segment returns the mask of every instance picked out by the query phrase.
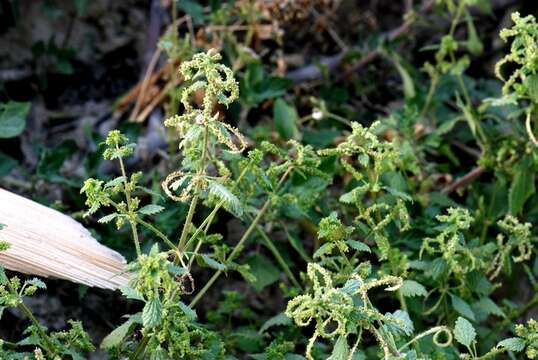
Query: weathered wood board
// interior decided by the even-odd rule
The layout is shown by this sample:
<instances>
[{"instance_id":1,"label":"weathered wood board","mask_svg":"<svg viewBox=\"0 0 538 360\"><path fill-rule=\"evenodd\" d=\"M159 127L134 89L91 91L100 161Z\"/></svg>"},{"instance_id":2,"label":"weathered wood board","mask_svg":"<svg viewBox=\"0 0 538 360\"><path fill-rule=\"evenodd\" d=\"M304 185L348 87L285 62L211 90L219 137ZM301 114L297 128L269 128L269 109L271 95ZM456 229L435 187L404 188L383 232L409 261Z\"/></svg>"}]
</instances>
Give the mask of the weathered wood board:
<instances>
[{"instance_id":1,"label":"weathered wood board","mask_svg":"<svg viewBox=\"0 0 538 360\"><path fill-rule=\"evenodd\" d=\"M10 243L10 248L4 252L0 252L0 265L10 270L27 274L64 279L90 286L108 289L116 289L127 284L128 276L124 273L126 261L120 254L100 244L93 238L88 230L75 220L57 211L0 188L0 223L5 225L4 229L0 231L0 239Z\"/></svg>"}]
</instances>

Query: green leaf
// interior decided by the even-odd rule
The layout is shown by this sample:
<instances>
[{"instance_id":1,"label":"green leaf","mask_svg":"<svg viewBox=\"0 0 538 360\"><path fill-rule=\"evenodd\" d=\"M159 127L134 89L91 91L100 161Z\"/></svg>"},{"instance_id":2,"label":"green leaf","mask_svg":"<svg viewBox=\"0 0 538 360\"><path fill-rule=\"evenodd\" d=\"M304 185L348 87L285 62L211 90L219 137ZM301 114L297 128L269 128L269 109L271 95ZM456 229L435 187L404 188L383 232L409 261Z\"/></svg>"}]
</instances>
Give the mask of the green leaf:
<instances>
[{"instance_id":1,"label":"green leaf","mask_svg":"<svg viewBox=\"0 0 538 360\"><path fill-rule=\"evenodd\" d=\"M342 286L341 291L350 295L354 295L363 283L361 280L357 279L351 279L347 280L343 287Z\"/></svg>"},{"instance_id":2,"label":"green leaf","mask_svg":"<svg viewBox=\"0 0 538 360\"><path fill-rule=\"evenodd\" d=\"M319 247L315 252L313 255L313 257L314 259L319 258L328 254L330 254L335 246L334 243L331 243L327 242Z\"/></svg>"},{"instance_id":3,"label":"green leaf","mask_svg":"<svg viewBox=\"0 0 538 360\"><path fill-rule=\"evenodd\" d=\"M18 163L15 159L0 152L0 177L3 176L9 175L14 168L18 165Z\"/></svg>"},{"instance_id":4,"label":"green leaf","mask_svg":"<svg viewBox=\"0 0 538 360\"><path fill-rule=\"evenodd\" d=\"M450 294L451 299L453 308L460 314L474 321L476 320L475 315L470 305L462 299L460 297Z\"/></svg>"},{"instance_id":5,"label":"green leaf","mask_svg":"<svg viewBox=\"0 0 538 360\"><path fill-rule=\"evenodd\" d=\"M524 339L517 337L511 337L513 338L508 338L501 341L497 344L497 347L501 347L514 352L520 352L524 349L526 344Z\"/></svg>"},{"instance_id":6,"label":"green leaf","mask_svg":"<svg viewBox=\"0 0 538 360\"><path fill-rule=\"evenodd\" d=\"M407 312L402 310L397 310L393 313L387 313L386 315L387 319L392 320L386 324L393 328L393 332L400 333L400 332L408 336L412 335L414 331L414 326Z\"/></svg>"},{"instance_id":7,"label":"green leaf","mask_svg":"<svg viewBox=\"0 0 538 360\"><path fill-rule=\"evenodd\" d=\"M400 290L401 291L403 296L408 297L425 296L427 295L427 291L425 287L421 284L413 280L404 280Z\"/></svg>"},{"instance_id":8,"label":"green leaf","mask_svg":"<svg viewBox=\"0 0 538 360\"><path fill-rule=\"evenodd\" d=\"M402 80L403 90L404 96L407 100L415 97L416 93L413 80L409 73L406 69L401 63L399 57L395 56L393 58L393 62L399 73Z\"/></svg>"},{"instance_id":9,"label":"green leaf","mask_svg":"<svg viewBox=\"0 0 538 360\"><path fill-rule=\"evenodd\" d=\"M26 118L30 109L31 104L28 102L18 102L10 101L6 103L0 103L0 138L10 138L19 136L24 131L26 124Z\"/></svg>"},{"instance_id":10,"label":"green leaf","mask_svg":"<svg viewBox=\"0 0 538 360\"><path fill-rule=\"evenodd\" d=\"M483 51L484 46L478 35L471 16L467 11L466 15L467 29L468 37L466 42L466 46L469 51L472 55L476 56L480 55Z\"/></svg>"},{"instance_id":11,"label":"green leaf","mask_svg":"<svg viewBox=\"0 0 538 360\"><path fill-rule=\"evenodd\" d=\"M446 262L443 258L439 257L435 259L428 265L428 266L426 270L426 274L432 277L434 280L439 278L440 276L444 274L448 267L448 266Z\"/></svg>"},{"instance_id":12,"label":"green leaf","mask_svg":"<svg viewBox=\"0 0 538 360\"><path fill-rule=\"evenodd\" d=\"M149 255L152 256L156 255L158 254L160 250L159 248L159 244L158 243L154 243L156 244L153 244L150 250Z\"/></svg>"},{"instance_id":13,"label":"green leaf","mask_svg":"<svg viewBox=\"0 0 538 360\"><path fill-rule=\"evenodd\" d=\"M520 213L526 201L535 191L535 178L534 173L532 170L533 161L531 156L526 156L515 166L515 176L509 191L509 206L511 214L516 215Z\"/></svg>"},{"instance_id":14,"label":"green leaf","mask_svg":"<svg viewBox=\"0 0 538 360\"><path fill-rule=\"evenodd\" d=\"M78 352L72 349L68 348L65 350L65 354L70 356L72 360L85 360L85 357L84 357Z\"/></svg>"},{"instance_id":15,"label":"green leaf","mask_svg":"<svg viewBox=\"0 0 538 360\"><path fill-rule=\"evenodd\" d=\"M25 282L28 283L26 284L35 286L40 289L45 289L47 288L45 283L41 280L37 278L34 278Z\"/></svg>"},{"instance_id":16,"label":"green leaf","mask_svg":"<svg viewBox=\"0 0 538 360\"><path fill-rule=\"evenodd\" d=\"M413 202L413 198L408 194L404 192L391 187L383 187L386 191L390 193L390 194L407 201Z\"/></svg>"},{"instance_id":17,"label":"green leaf","mask_svg":"<svg viewBox=\"0 0 538 360\"><path fill-rule=\"evenodd\" d=\"M42 346L42 341L40 337L36 334L33 334L29 336L18 342L17 341L17 345L22 346L34 345L35 346Z\"/></svg>"},{"instance_id":18,"label":"green leaf","mask_svg":"<svg viewBox=\"0 0 538 360\"><path fill-rule=\"evenodd\" d=\"M188 319L192 321L197 319L197 315L195 311L184 303L180 301L179 301L178 305L187 317Z\"/></svg>"},{"instance_id":19,"label":"green leaf","mask_svg":"<svg viewBox=\"0 0 538 360\"><path fill-rule=\"evenodd\" d=\"M298 135L297 122L298 124L298 117L297 112L295 108L284 101L283 99L279 98L274 102L273 109L273 115L275 126L278 132L283 139L287 140L296 138Z\"/></svg>"},{"instance_id":20,"label":"green leaf","mask_svg":"<svg viewBox=\"0 0 538 360\"><path fill-rule=\"evenodd\" d=\"M120 288L122 295L128 299L132 299L137 300L144 301L143 295L137 290L132 288L128 286L124 286Z\"/></svg>"},{"instance_id":21,"label":"green leaf","mask_svg":"<svg viewBox=\"0 0 538 360\"><path fill-rule=\"evenodd\" d=\"M119 176L105 183L104 187L107 188L115 187L116 186L122 184L127 180L125 176Z\"/></svg>"},{"instance_id":22,"label":"green leaf","mask_svg":"<svg viewBox=\"0 0 538 360\"><path fill-rule=\"evenodd\" d=\"M310 145L318 149L323 148L329 146L333 142L336 137L340 135L339 131L332 129L322 129L314 128L316 129L306 128L301 129L302 135L302 139L305 144Z\"/></svg>"},{"instance_id":23,"label":"green leaf","mask_svg":"<svg viewBox=\"0 0 538 360\"><path fill-rule=\"evenodd\" d=\"M287 326L292 324L292 320L284 313L282 312L275 316L274 316L266 321L261 327L258 333L262 333L266 331L270 328L276 326Z\"/></svg>"},{"instance_id":24,"label":"green leaf","mask_svg":"<svg viewBox=\"0 0 538 360\"><path fill-rule=\"evenodd\" d=\"M151 351L150 355L149 360L165 360L169 359L165 351L160 345Z\"/></svg>"},{"instance_id":25,"label":"green leaf","mask_svg":"<svg viewBox=\"0 0 538 360\"><path fill-rule=\"evenodd\" d=\"M256 281L252 282L251 285L257 290L255 291L260 291L264 288L274 283L279 279L280 275L280 269L275 266L268 258L260 254L255 254L250 256L246 260L246 264L248 264L250 268L250 272L256 277Z\"/></svg>"},{"instance_id":26,"label":"green leaf","mask_svg":"<svg viewBox=\"0 0 538 360\"><path fill-rule=\"evenodd\" d=\"M326 359L329 360L347 360L349 357L349 350L350 352L349 346L347 342L347 338L344 336L340 336L337 340L332 353L330 357Z\"/></svg>"},{"instance_id":27,"label":"green leaf","mask_svg":"<svg viewBox=\"0 0 538 360\"><path fill-rule=\"evenodd\" d=\"M255 352L262 350L264 342L262 335L257 332L245 327L237 329L233 332L233 336L238 348L244 352L250 353Z\"/></svg>"},{"instance_id":28,"label":"green leaf","mask_svg":"<svg viewBox=\"0 0 538 360\"><path fill-rule=\"evenodd\" d=\"M237 266L235 270L240 273L244 280L250 283L252 283L256 282L256 277L252 274L250 270L250 266L248 264L245 264Z\"/></svg>"},{"instance_id":29,"label":"green leaf","mask_svg":"<svg viewBox=\"0 0 538 360\"><path fill-rule=\"evenodd\" d=\"M57 57L53 68L57 73L66 75L70 75L74 73L74 68L72 63L69 57L61 56L63 57Z\"/></svg>"},{"instance_id":30,"label":"green leaf","mask_svg":"<svg viewBox=\"0 0 538 360\"><path fill-rule=\"evenodd\" d=\"M213 258L206 254L200 254L196 259L200 259L204 262L203 263L212 268L217 270L224 271L226 268L226 266L219 262L213 259Z\"/></svg>"},{"instance_id":31,"label":"green leaf","mask_svg":"<svg viewBox=\"0 0 538 360\"><path fill-rule=\"evenodd\" d=\"M42 179L53 182L63 182L75 186L79 186L79 184L61 175L60 171L66 160L78 151L78 146L73 140L68 140L55 147L50 149L45 149L41 154L37 168L37 175Z\"/></svg>"},{"instance_id":32,"label":"green leaf","mask_svg":"<svg viewBox=\"0 0 538 360\"><path fill-rule=\"evenodd\" d=\"M4 268L1 265L0 267L0 284L5 284L8 280L7 276L6 276Z\"/></svg>"},{"instance_id":33,"label":"green leaf","mask_svg":"<svg viewBox=\"0 0 538 360\"><path fill-rule=\"evenodd\" d=\"M168 264L167 267L168 271L172 274L176 276L180 276L185 274L189 272L188 271L186 268L172 264Z\"/></svg>"},{"instance_id":34,"label":"green leaf","mask_svg":"<svg viewBox=\"0 0 538 360\"><path fill-rule=\"evenodd\" d=\"M470 347L476 337L476 332L472 324L466 319L462 317L458 317L455 324L454 333L455 339L461 344L467 347Z\"/></svg>"},{"instance_id":35,"label":"green leaf","mask_svg":"<svg viewBox=\"0 0 538 360\"><path fill-rule=\"evenodd\" d=\"M372 253L370 247L362 242L355 240L346 240L346 242L345 243L351 247L352 249L362 252Z\"/></svg>"},{"instance_id":36,"label":"green leaf","mask_svg":"<svg viewBox=\"0 0 538 360\"><path fill-rule=\"evenodd\" d=\"M165 208L162 206L157 205L153 204L149 204L139 209L139 213L141 213L145 215L153 215L162 212Z\"/></svg>"},{"instance_id":37,"label":"green leaf","mask_svg":"<svg viewBox=\"0 0 538 360\"><path fill-rule=\"evenodd\" d=\"M159 298L158 297L151 299L145 304L142 313L142 319L144 327L148 328L152 328L160 324L162 320L162 305Z\"/></svg>"},{"instance_id":38,"label":"green leaf","mask_svg":"<svg viewBox=\"0 0 538 360\"><path fill-rule=\"evenodd\" d=\"M285 94L287 89L291 86L292 82L288 79L274 76L267 76L263 70L263 66L259 63L252 63L248 65L243 78L240 82L240 93L245 103L252 105L256 105L263 101L281 96Z\"/></svg>"},{"instance_id":39,"label":"green leaf","mask_svg":"<svg viewBox=\"0 0 538 360\"><path fill-rule=\"evenodd\" d=\"M527 90L529 95L534 103L538 103L538 75L536 74L531 74L525 79L525 83L527 86Z\"/></svg>"},{"instance_id":40,"label":"green leaf","mask_svg":"<svg viewBox=\"0 0 538 360\"><path fill-rule=\"evenodd\" d=\"M297 238L286 231L287 236L289 241L292 246L299 254L303 260L307 262L311 262L312 260L310 256L307 253L301 241Z\"/></svg>"},{"instance_id":41,"label":"green leaf","mask_svg":"<svg viewBox=\"0 0 538 360\"><path fill-rule=\"evenodd\" d=\"M192 17L193 22L198 25L203 24L205 20L204 8L197 1L187 0L172 0L176 1L179 8Z\"/></svg>"},{"instance_id":42,"label":"green leaf","mask_svg":"<svg viewBox=\"0 0 538 360\"><path fill-rule=\"evenodd\" d=\"M495 315L499 316L504 317L505 315L501 308L494 302L488 297L482 297L477 303L473 304L473 306L488 315L492 314Z\"/></svg>"},{"instance_id":43,"label":"green leaf","mask_svg":"<svg viewBox=\"0 0 538 360\"><path fill-rule=\"evenodd\" d=\"M133 318L131 318L125 322L110 333L103 339L100 345L101 349L105 350L117 347L122 343L124 339L128 334L131 328L136 322Z\"/></svg>"},{"instance_id":44,"label":"green leaf","mask_svg":"<svg viewBox=\"0 0 538 360\"><path fill-rule=\"evenodd\" d=\"M101 217L98 221L100 223L108 223L116 218L119 214L115 213Z\"/></svg>"},{"instance_id":45,"label":"green leaf","mask_svg":"<svg viewBox=\"0 0 538 360\"><path fill-rule=\"evenodd\" d=\"M209 184L209 194L215 197L223 202L224 208L238 216L241 216L243 212L243 208L237 196L233 194L230 190L223 185L215 181L211 181Z\"/></svg>"}]
</instances>

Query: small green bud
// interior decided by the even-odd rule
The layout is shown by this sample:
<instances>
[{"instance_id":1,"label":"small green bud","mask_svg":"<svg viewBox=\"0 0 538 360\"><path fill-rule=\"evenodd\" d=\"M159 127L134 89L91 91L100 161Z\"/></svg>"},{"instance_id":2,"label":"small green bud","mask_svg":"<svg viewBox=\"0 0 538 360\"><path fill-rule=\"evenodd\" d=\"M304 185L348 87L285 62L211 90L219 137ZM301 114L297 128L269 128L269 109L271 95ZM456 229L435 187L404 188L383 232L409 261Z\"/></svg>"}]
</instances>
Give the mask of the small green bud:
<instances>
[{"instance_id":1,"label":"small green bud","mask_svg":"<svg viewBox=\"0 0 538 360\"><path fill-rule=\"evenodd\" d=\"M8 242L1 240L0 241L0 251L5 251L9 249L10 248L10 244Z\"/></svg>"},{"instance_id":2,"label":"small green bud","mask_svg":"<svg viewBox=\"0 0 538 360\"><path fill-rule=\"evenodd\" d=\"M106 138L105 143L110 147L120 146L125 144L128 142L128 138L124 135L118 130L113 130L111 131L110 131Z\"/></svg>"}]
</instances>

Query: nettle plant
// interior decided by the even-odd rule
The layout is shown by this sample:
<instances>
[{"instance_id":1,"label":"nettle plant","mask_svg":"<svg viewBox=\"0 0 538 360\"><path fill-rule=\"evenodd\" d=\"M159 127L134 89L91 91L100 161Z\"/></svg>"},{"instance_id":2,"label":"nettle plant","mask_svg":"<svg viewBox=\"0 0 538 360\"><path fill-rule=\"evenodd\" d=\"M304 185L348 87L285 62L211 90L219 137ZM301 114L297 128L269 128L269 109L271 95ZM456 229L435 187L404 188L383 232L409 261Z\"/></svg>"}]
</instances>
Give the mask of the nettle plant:
<instances>
[{"instance_id":1,"label":"nettle plant","mask_svg":"<svg viewBox=\"0 0 538 360\"><path fill-rule=\"evenodd\" d=\"M332 146L320 150L295 140L250 146L239 130L225 123L221 110L236 101L240 92L232 70L220 63L221 56L213 50L195 55L179 68L185 82L179 98L184 111L165 120L179 149L169 162L170 172L160 184L168 200L162 204L186 207L181 229L174 239L158 228L156 219L166 207L148 202L149 195L155 200L161 197L145 187L143 173L127 174L126 162L136 149L127 136L114 129L105 140L103 158L118 163L120 176L108 181L88 178L80 191L86 196L87 216L102 215L98 221L131 231L136 257L126 268L130 275L129 285L121 290L126 298L140 302L142 311L126 315L126 321L105 338L100 346L114 359L225 359L252 358L258 360L303 359L352 360L370 358L395 359L441 359L536 358L538 354L538 325L533 319L517 324L538 302L538 266L532 225L525 211L533 194L537 155L532 125L538 91L536 68L538 26L534 18L513 14L514 28L503 30L501 38L512 41L511 51L496 67L502 80L504 64L513 63L517 66L505 82L500 98L475 99L475 91L464 74L472 56L482 50L468 7L475 1L441 1L453 18L449 32L435 48L434 63L423 66L430 79L424 98L368 126L345 120L346 135ZM72 322L69 331L50 333L40 325L22 299L45 287L38 279L23 282L0 271L0 309L18 307L31 321L26 338L18 343L0 342L1 358L77 358L94 349L80 323ZM254 285L266 272L253 269L241 256L252 238L259 239L287 277L279 284L283 299L280 312L261 324L258 314L244 305L246 294L226 289L217 307L198 316L197 309L223 274L240 277ZM454 154L439 145L460 121L471 130L471 143L479 147L477 165L481 172L492 172L495 183L466 196L461 205L447 196L451 191L434 191L430 174L441 168L427 159L438 155L437 148L449 157ZM519 307L501 293L514 277L525 278L535 295ZM213 230L223 210L244 224L244 230L236 242ZM285 235L301 259L293 259L277 241L276 229ZM456 28L464 19L469 38L458 41ZM301 242L297 223L305 224L311 235ZM452 83L449 97L437 93L447 79ZM526 120L526 134L514 123L523 114ZM501 118L497 109L509 105L508 119ZM153 246L141 245L142 234ZM203 274L212 273L202 285ZM17 350L35 348L34 353Z\"/></svg>"},{"instance_id":2,"label":"nettle plant","mask_svg":"<svg viewBox=\"0 0 538 360\"><path fill-rule=\"evenodd\" d=\"M58 360L68 357L75 359L84 359L83 354L95 350L90 338L79 321L69 320L69 329L65 331L51 332L41 325L27 305L23 302L23 298L34 295L39 290L47 289L45 283L36 278L23 281L17 276L9 278L0 266L0 318L6 309L17 308L29 319L31 324L24 331L25 338L16 343L0 340L0 358L5 359L28 359L33 358L37 360L48 359ZM8 243L0 240L0 251L6 251L9 247ZM34 348L33 352L20 351L20 348ZM4 227L0 223L0 230Z\"/></svg>"},{"instance_id":3,"label":"nettle plant","mask_svg":"<svg viewBox=\"0 0 538 360\"><path fill-rule=\"evenodd\" d=\"M98 220L103 223L115 221L118 228L128 224L131 228L138 258L127 267L132 274L129 287L121 290L129 298L145 302L141 314L131 315L127 321L104 340L103 346L119 357L128 352L133 359L149 353L152 358L219 358L224 356L225 348L217 334L196 322L197 317L194 307L223 273L237 270L247 281L255 281L247 265L235 262L252 232L259 229L258 224L271 205L283 201L281 191L292 173L304 176L321 173L316 168L319 163L318 157L312 149L291 141L287 152L268 143L262 144L261 149L249 151L247 158L240 155L247 146L240 132L220 120L220 115L215 109L217 105L228 105L238 97L238 86L230 69L218 63L221 55L211 51L195 55L193 59L181 65L181 74L192 84L183 90L181 100L186 113L168 118L164 123L180 134L179 148L182 158L179 170L172 171L162 183L163 190L172 201L189 203L187 215L177 245L144 218L164 210L161 206L151 204L140 207L141 200L135 194L146 189L138 185L139 173L127 177L123 158L132 154L135 147L118 131L111 132L106 140L105 160L118 160L122 176L108 182L92 179L86 181L81 191L87 195L88 214L92 214L102 207L111 208L115 211ZM246 231L234 247L224 243L221 234L210 234L210 228L220 208L248 222ZM141 254L138 233L138 226L145 227L170 248L163 252L155 244L148 254ZM199 265L214 269L215 273L201 289L195 292L195 282L191 274L191 268L195 262ZM199 225L194 224L193 219L200 202L213 209ZM122 342L137 325L141 325L142 340L135 344L129 340ZM200 108L196 108L191 95L198 91L204 91L204 97ZM272 246L272 250L286 267L287 272L293 276L285 264L276 247ZM188 305L181 299L196 292ZM264 157L271 155L271 159L266 166L262 164Z\"/></svg>"}]
</instances>

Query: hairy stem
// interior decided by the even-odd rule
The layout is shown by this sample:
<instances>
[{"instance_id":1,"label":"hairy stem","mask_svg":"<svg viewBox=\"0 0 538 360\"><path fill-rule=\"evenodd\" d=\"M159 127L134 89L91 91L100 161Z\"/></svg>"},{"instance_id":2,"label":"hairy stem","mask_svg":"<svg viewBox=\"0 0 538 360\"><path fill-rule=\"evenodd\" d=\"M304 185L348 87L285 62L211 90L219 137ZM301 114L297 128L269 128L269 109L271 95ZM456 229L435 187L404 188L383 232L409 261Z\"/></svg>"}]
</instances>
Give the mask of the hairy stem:
<instances>
[{"instance_id":1,"label":"hairy stem","mask_svg":"<svg viewBox=\"0 0 538 360\"><path fill-rule=\"evenodd\" d=\"M45 350L48 352L51 357L53 357L56 355L52 344L49 337L43 330L40 324L26 304L21 300L19 307L21 311L25 314L34 325L37 329L38 332L44 343Z\"/></svg>"},{"instance_id":2,"label":"hairy stem","mask_svg":"<svg viewBox=\"0 0 538 360\"><path fill-rule=\"evenodd\" d=\"M29 319L36 329L44 343L44 347L47 352L51 358L54 358L56 355L54 348L51 341L49 337L42 328L39 322L35 317L32 312L24 302L20 296L11 284L12 283L7 279L6 285L11 293L19 295L20 301L18 305L19 308L26 316Z\"/></svg>"},{"instance_id":3,"label":"hairy stem","mask_svg":"<svg viewBox=\"0 0 538 360\"><path fill-rule=\"evenodd\" d=\"M137 217L136 222L145 227L151 231L161 239L173 250L177 250L177 248L173 242L164 234L159 230L151 224L146 222L143 220ZM176 251L177 255L177 257L183 266L185 267L185 264L180 253Z\"/></svg>"},{"instance_id":4,"label":"hairy stem","mask_svg":"<svg viewBox=\"0 0 538 360\"><path fill-rule=\"evenodd\" d=\"M259 224L258 226L257 224L256 229L258 233L264 240L267 247L271 252L286 274L294 286L300 289L302 289L301 285L296 278L278 250L272 241Z\"/></svg>"},{"instance_id":5,"label":"hairy stem","mask_svg":"<svg viewBox=\"0 0 538 360\"><path fill-rule=\"evenodd\" d=\"M234 248L226 260L228 262L232 261L241 251L245 242L256 227L257 223L265 213L269 206L271 201L268 199L256 217L252 222L248 228ZM206 284L197 294L194 298L189 305L192 309L196 304L203 296L220 276L223 272L223 270L218 270L210 279Z\"/></svg>"},{"instance_id":6,"label":"hairy stem","mask_svg":"<svg viewBox=\"0 0 538 360\"><path fill-rule=\"evenodd\" d=\"M185 247L185 242L187 238L192 221L196 208L199 196L197 195L200 190L200 181L196 185L196 193L192 199L185 222L183 227L178 246L179 251L183 251ZM204 130L204 138L203 143L202 156L200 166L198 170L198 176L203 176L205 173L206 157L207 153L208 137L209 137L207 124Z\"/></svg>"},{"instance_id":7,"label":"hairy stem","mask_svg":"<svg viewBox=\"0 0 538 360\"><path fill-rule=\"evenodd\" d=\"M129 223L131 228L133 240L134 241L137 257L140 257L141 254L140 243L137 230L136 223L133 219L135 217L133 213L134 212L132 204L131 192L127 185L127 177L125 167L123 161L121 157L118 158L119 162L122 176L124 177L125 191L126 200L129 217ZM119 150L119 147L116 143L116 149Z\"/></svg>"},{"instance_id":8,"label":"hairy stem","mask_svg":"<svg viewBox=\"0 0 538 360\"><path fill-rule=\"evenodd\" d=\"M217 212L221 209L225 202L226 201L220 201L213 209L211 212L202 223L194 232L186 243L184 247L186 250L190 244L202 231L207 232ZM249 168L250 168L250 164L244 168L238 177L234 185L236 185L241 181L246 174ZM194 253L191 257L189 261L189 269L194 258L202 244L202 240L200 240L196 246ZM231 189L234 190L235 186Z\"/></svg>"},{"instance_id":9,"label":"hairy stem","mask_svg":"<svg viewBox=\"0 0 538 360\"><path fill-rule=\"evenodd\" d=\"M149 341L149 339L146 335L139 343L134 353L133 352L129 358L129 360L135 360L139 358L143 353Z\"/></svg>"},{"instance_id":10,"label":"hairy stem","mask_svg":"<svg viewBox=\"0 0 538 360\"><path fill-rule=\"evenodd\" d=\"M256 227L258 223L268 209L271 204L271 198L268 198L252 222L239 241L235 246L230 254L226 260L228 262L233 261L235 258L241 251L245 242ZM198 301L200 300L213 284L220 276L223 272L223 270L218 270L210 279L205 285L197 294L194 298L189 305L191 308L195 306ZM277 191L292 170L291 166L282 176L275 190Z\"/></svg>"}]
</instances>

